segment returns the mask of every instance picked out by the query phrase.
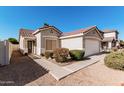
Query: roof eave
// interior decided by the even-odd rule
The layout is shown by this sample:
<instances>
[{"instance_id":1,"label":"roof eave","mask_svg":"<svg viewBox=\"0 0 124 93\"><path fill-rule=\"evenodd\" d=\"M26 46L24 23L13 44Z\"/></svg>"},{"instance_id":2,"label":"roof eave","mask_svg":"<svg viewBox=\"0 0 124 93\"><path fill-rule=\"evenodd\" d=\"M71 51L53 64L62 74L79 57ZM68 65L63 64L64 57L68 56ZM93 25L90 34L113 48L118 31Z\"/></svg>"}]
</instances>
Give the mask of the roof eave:
<instances>
[{"instance_id":1,"label":"roof eave","mask_svg":"<svg viewBox=\"0 0 124 93\"><path fill-rule=\"evenodd\" d=\"M95 26L89 29L85 32L83 33L86 33L91 30L94 29L96 29L98 33L99 34L101 39L103 39L104 38L101 33L99 29L98 30L97 26Z\"/></svg>"},{"instance_id":2,"label":"roof eave","mask_svg":"<svg viewBox=\"0 0 124 93\"><path fill-rule=\"evenodd\" d=\"M60 39L71 38L81 36L83 36L83 33L79 33L79 34L72 35L62 36L58 39Z\"/></svg>"},{"instance_id":3,"label":"roof eave","mask_svg":"<svg viewBox=\"0 0 124 93\"><path fill-rule=\"evenodd\" d=\"M47 28L42 28L44 29L40 28L38 29L32 33L34 35L38 33L43 30L50 29L54 29L55 30L61 34L63 33L58 29L55 27L49 27Z\"/></svg>"}]
</instances>

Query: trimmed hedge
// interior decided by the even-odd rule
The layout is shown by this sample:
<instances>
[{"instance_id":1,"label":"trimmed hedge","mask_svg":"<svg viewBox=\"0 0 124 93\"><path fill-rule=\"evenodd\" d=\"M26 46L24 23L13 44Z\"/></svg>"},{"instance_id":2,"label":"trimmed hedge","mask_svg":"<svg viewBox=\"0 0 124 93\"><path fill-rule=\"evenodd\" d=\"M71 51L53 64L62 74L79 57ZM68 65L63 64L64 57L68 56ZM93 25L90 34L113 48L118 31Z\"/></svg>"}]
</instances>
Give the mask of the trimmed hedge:
<instances>
[{"instance_id":1,"label":"trimmed hedge","mask_svg":"<svg viewBox=\"0 0 124 93\"><path fill-rule=\"evenodd\" d=\"M45 52L45 56L48 60L48 58L53 58L53 52L47 51Z\"/></svg>"},{"instance_id":2,"label":"trimmed hedge","mask_svg":"<svg viewBox=\"0 0 124 93\"><path fill-rule=\"evenodd\" d=\"M111 53L105 57L104 61L106 66L110 67L111 68L122 70L124 70L124 53L122 52L114 52L112 53Z\"/></svg>"},{"instance_id":3,"label":"trimmed hedge","mask_svg":"<svg viewBox=\"0 0 124 93\"><path fill-rule=\"evenodd\" d=\"M69 51L69 49L65 48L59 48L55 49L53 53L54 53L54 57L57 63L58 62L64 62L68 61Z\"/></svg>"},{"instance_id":4,"label":"trimmed hedge","mask_svg":"<svg viewBox=\"0 0 124 93\"><path fill-rule=\"evenodd\" d=\"M70 54L72 60L82 60L84 57L85 51L83 50L70 50L69 54Z\"/></svg>"}]
</instances>

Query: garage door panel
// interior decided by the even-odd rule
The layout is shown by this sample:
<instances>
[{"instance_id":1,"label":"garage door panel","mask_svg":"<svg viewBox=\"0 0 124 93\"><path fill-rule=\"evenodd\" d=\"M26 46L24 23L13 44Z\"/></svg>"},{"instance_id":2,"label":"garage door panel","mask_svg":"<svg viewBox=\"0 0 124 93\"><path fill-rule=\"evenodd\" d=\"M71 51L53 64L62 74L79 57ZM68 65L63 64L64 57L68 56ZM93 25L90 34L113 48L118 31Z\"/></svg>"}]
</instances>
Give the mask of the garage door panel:
<instances>
[{"instance_id":1,"label":"garage door panel","mask_svg":"<svg viewBox=\"0 0 124 93\"><path fill-rule=\"evenodd\" d=\"M78 49L82 49L83 46L82 37L75 37L77 38L73 38L65 39L61 40L61 47L71 49L69 50Z\"/></svg>"},{"instance_id":2,"label":"garage door panel","mask_svg":"<svg viewBox=\"0 0 124 93\"><path fill-rule=\"evenodd\" d=\"M85 56L86 56L94 54L99 53L99 41L98 40L86 39L85 42Z\"/></svg>"}]
</instances>

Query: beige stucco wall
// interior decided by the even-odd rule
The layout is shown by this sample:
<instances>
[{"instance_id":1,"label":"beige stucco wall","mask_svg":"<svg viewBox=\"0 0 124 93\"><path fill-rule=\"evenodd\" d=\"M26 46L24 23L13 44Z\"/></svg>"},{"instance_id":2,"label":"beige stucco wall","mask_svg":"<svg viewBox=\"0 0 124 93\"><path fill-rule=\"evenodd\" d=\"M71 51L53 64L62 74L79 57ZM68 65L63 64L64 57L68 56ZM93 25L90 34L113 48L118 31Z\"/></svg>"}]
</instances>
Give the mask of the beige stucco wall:
<instances>
[{"instance_id":1,"label":"beige stucco wall","mask_svg":"<svg viewBox=\"0 0 124 93\"><path fill-rule=\"evenodd\" d=\"M24 50L24 37L20 36L19 47L20 49Z\"/></svg>"},{"instance_id":2,"label":"beige stucco wall","mask_svg":"<svg viewBox=\"0 0 124 93\"><path fill-rule=\"evenodd\" d=\"M88 36L95 37L96 38L100 38L100 36L96 30L90 30L89 32L85 33L85 37Z\"/></svg>"},{"instance_id":3,"label":"beige stucco wall","mask_svg":"<svg viewBox=\"0 0 124 93\"><path fill-rule=\"evenodd\" d=\"M116 33L114 32L110 32L112 33L104 33L104 37L112 37L116 38Z\"/></svg>"},{"instance_id":4,"label":"beige stucco wall","mask_svg":"<svg viewBox=\"0 0 124 93\"><path fill-rule=\"evenodd\" d=\"M42 53L43 53L47 50L45 48L46 46L46 39L55 40L57 41L57 47L59 47L59 41L58 36L59 38L59 33L53 29L49 29L47 30L43 30L36 34L35 33L36 39L36 44L37 42L36 50L36 54L39 55Z\"/></svg>"},{"instance_id":5,"label":"beige stucco wall","mask_svg":"<svg viewBox=\"0 0 124 93\"><path fill-rule=\"evenodd\" d=\"M35 35L36 37L36 54L39 55L41 54L41 41L42 43L41 38L41 32L40 32Z\"/></svg>"},{"instance_id":6,"label":"beige stucco wall","mask_svg":"<svg viewBox=\"0 0 124 93\"><path fill-rule=\"evenodd\" d=\"M27 44L27 40L26 37L24 37L20 36L19 44L19 48L21 53L24 54L28 52Z\"/></svg>"},{"instance_id":7,"label":"beige stucco wall","mask_svg":"<svg viewBox=\"0 0 124 93\"><path fill-rule=\"evenodd\" d=\"M20 36L19 45L20 52L23 54L27 51L26 46L27 43L24 37Z\"/></svg>"}]
</instances>

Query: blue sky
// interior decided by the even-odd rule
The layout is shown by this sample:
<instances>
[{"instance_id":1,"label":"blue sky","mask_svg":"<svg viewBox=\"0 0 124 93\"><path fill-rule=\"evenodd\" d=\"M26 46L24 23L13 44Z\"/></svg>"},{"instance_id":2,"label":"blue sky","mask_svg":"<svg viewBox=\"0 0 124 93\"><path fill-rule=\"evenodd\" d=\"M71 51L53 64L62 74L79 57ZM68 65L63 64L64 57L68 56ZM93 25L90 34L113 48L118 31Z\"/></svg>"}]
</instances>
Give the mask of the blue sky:
<instances>
[{"instance_id":1,"label":"blue sky","mask_svg":"<svg viewBox=\"0 0 124 93\"><path fill-rule=\"evenodd\" d=\"M13 37L18 39L19 29L22 28L30 29L34 30L42 26L44 22L45 23L49 23L48 24L56 26L59 29L64 32L72 31L76 29L84 28L86 27L95 25L99 27L98 28L102 30L107 29L116 29L120 32L119 37L120 39L124 39L124 7L97 7L94 6L90 7L89 6L83 7L85 6L79 7L47 7L39 6L26 7L22 6L18 7L2 7L1 5L0 10L0 40L6 39L10 37Z\"/></svg>"}]
</instances>

